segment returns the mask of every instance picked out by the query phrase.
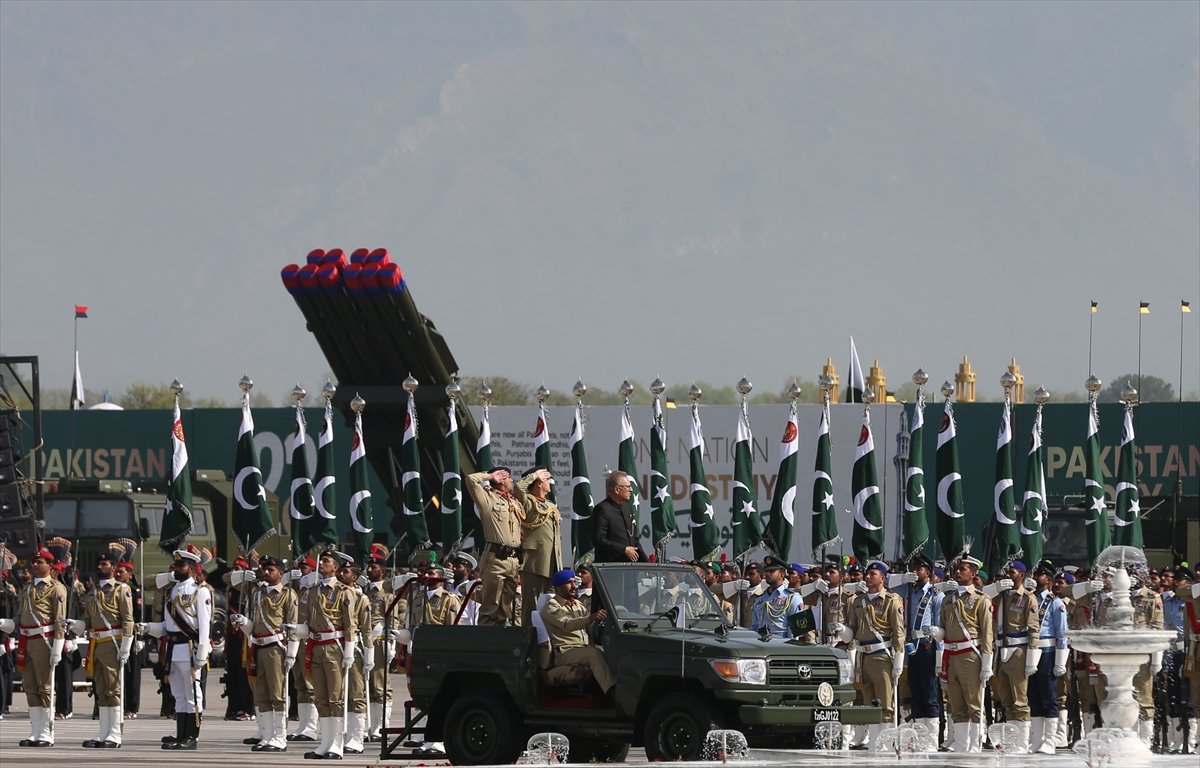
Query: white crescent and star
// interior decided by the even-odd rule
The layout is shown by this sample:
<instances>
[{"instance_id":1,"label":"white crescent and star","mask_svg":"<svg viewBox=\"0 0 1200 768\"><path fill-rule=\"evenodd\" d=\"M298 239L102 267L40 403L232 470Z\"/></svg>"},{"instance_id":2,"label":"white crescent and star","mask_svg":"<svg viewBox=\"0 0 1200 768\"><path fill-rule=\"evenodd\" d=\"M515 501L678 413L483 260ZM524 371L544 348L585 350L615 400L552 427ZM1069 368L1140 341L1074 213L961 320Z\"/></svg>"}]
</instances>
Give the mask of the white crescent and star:
<instances>
[{"instance_id":1,"label":"white crescent and star","mask_svg":"<svg viewBox=\"0 0 1200 768\"><path fill-rule=\"evenodd\" d=\"M1014 481L1010 478L1004 478L996 482L994 489L994 500L995 518L998 523L1005 525L1011 525L1016 523L1016 519L1005 516L1001 509L1000 499L1005 490L1014 486Z\"/></svg>"},{"instance_id":2,"label":"white crescent and star","mask_svg":"<svg viewBox=\"0 0 1200 768\"><path fill-rule=\"evenodd\" d=\"M357 492L352 495L349 502L349 511L353 527L357 533L371 533L372 529L365 526L359 517L358 510L359 506L365 501L371 498L371 491L363 489Z\"/></svg>"},{"instance_id":3,"label":"white crescent and star","mask_svg":"<svg viewBox=\"0 0 1200 768\"><path fill-rule=\"evenodd\" d=\"M939 480L937 496L939 510L943 513L952 518L962 518L965 513L953 511L948 499L948 494L951 486L962 478L960 473L955 472L947 475Z\"/></svg>"},{"instance_id":4,"label":"white crescent and star","mask_svg":"<svg viewBox=\"0 0 1200 768\"><path fill-rule=\"evenodd\" d=\"M245 498L244 493L246 480L252 475L258 475L258 480L257 484L258 490L257 496L261 497L265 500L266 496L265 491L262 487L262 478L261 471L256 467L252 466L248 466L241 469L238 473L235 480L233 489L236 501L242 509L250 511L257 509L259 505L256 503L252 504Z\"/></svg>"},{"instance_id":5,"label":"white crescent and star","mask_svg":"<svg viewBox=\"0 0 1200 768\"><path fill-rule=\"evenodd\" d=\"M335 478L332 476L324 476L318 480L314 488L314 505L318 513L325 519L335 519L335 516L325 508L323 496L325 490L335 483Z\"/></svg>"},{"instance_id":6,"label":"white crescent and star","mask_svg":"<svg viewBox=\"0 0 1200 768\"><path fill-rule=\"evenodd\" d=\"M865 507L868 500L873 496L879 494L880 490L878 486L867 486L859 491L854 498L854 518L856 525L870 531L881 530L883 525L875 525L866 519L865 512Z\"/></svg>"}]
</instances>

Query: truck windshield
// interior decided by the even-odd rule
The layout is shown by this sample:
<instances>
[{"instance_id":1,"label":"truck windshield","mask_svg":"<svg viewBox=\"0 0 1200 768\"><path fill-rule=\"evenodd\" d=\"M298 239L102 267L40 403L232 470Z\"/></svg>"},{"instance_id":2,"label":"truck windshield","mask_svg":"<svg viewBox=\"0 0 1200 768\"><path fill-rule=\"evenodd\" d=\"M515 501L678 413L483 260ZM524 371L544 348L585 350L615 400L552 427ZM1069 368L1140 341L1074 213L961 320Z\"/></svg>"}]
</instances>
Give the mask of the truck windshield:
<instances>
[{"instance_id":1,"label":"truck windshield","mask_svg":"<svg viewBox=\"0 0 1200 768\"><path fill-rule=\"evenodd\" d=\"M84 499L80 501L80 537L105 537L128 536L131 532L130 502L121 498L112 499Z\"/></svg>"},{"instance_id":2,"label":"truck windshield","mask_svg":"<svg viewBox=\"0 0 1200 768\"><path fill-rule=\"evenodd\" d=\"M73 540L77 539L76 530L76 514L78 502L76 499L63 499L47 498L44 506L43 517L45 525L44 533L47 538L54 536L60 536Z\"/></svg>"},{"instance_id":3,"label":"truck windshield","mask_svg":"<svg viewBox=\"0 0 1200 768\"><path fill-rule=\"evenodd\" d=\"M684 607L688 619L706 615L717 619L723 615L710 590L690 568L667 568L662 566L646 568L625 567L597 569L618 621L628 620L651 619L677 606Z\"/></svg>"}]
</instances>

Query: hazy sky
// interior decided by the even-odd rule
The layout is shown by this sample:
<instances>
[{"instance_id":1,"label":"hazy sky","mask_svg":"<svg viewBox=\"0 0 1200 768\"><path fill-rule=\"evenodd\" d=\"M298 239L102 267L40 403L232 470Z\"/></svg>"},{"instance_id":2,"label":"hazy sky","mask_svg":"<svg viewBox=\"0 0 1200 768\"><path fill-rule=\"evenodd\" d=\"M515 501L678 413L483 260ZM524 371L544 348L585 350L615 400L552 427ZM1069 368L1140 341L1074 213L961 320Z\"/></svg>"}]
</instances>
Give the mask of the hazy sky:
<instances>
[{"instance_id":1,"label":"hazy sky","mask_svg":"<svg viewBox=\"0 0 1200 768\"><path fill-rule=\"evenodd\" d=\"M1181 298L1200 308L1200 14L1199 3L363 3L30 3L0 2L0 353L40 355L44 387L70 382L73 304L92 309L79 331L86 387L121 392L130 382L180 379L195 396L234 398L244 370L275 400L300 379L313 391L328 366L279 280L279 269L317 247L387 247L403 269L418 307L442 330L465 375L502 375L564 391L577 377L610 390L624 377L730 384L746 374L761 388L778 389L792 373L814 379L827 355L846 373L848 336L854 335L865 366L876 356L895 385L921 365L939 382L968 354L990 397L1011 354L1018 356L1031 386L1081 390L1087 372L1088 301L1098 300L1094 370L1105 379L1137 368L1138 300L1152 302L1143 322L1143 370L1178 381ZM1200 390L1200 312L1186 316L1184 391Z\"/></svg>"}]
</instances>

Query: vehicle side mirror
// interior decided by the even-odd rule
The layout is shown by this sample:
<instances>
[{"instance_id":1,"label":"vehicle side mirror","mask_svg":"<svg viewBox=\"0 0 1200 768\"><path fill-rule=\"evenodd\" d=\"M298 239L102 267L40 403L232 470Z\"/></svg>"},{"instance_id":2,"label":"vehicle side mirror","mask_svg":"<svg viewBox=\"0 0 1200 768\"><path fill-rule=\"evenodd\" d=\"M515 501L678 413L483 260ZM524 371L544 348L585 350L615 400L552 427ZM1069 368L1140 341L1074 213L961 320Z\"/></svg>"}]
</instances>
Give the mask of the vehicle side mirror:
<instances>
[{"instance_id":1,"label":"vehicle side mirror","mask_svg":"<svg viewBox=\"0 0 1200 768\"><path fill-rule=\"evenodd\" d=\"M150 540L150 530L149 519L140 516L138 528L139 535L142 541Z\"/></svg>"}]
</instances>

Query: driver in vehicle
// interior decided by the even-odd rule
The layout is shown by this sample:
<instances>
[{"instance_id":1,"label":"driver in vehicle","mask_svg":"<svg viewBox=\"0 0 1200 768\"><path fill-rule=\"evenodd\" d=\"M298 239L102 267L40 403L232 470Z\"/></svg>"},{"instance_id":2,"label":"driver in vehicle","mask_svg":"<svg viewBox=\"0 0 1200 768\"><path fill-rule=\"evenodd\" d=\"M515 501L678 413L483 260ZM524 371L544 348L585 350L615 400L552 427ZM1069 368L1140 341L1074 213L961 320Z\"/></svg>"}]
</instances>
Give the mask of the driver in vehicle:
<instances>
[{"instance_id":1,"label":"driver in vehicle","mask_svg":"<svg viewBox=\"0 0 1200 768\"><path fill-rule=\"evenodd\" d=\"M612 702L615 678L601 650L590 644L587 629L592 623L603 622L607 617L607 611L602 608L593 613L576 596L577 589L574 570L564 569L555 573L552 579L554 594L539 611L550 639L551 649L551 667L547 674L553 680L563 667L585 670L593 677L604 696Z\"/></svg>"}]
</instances>

